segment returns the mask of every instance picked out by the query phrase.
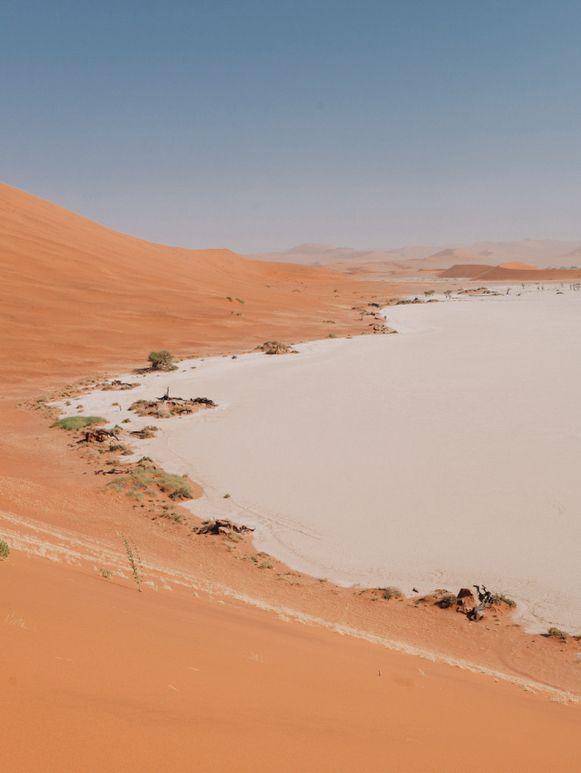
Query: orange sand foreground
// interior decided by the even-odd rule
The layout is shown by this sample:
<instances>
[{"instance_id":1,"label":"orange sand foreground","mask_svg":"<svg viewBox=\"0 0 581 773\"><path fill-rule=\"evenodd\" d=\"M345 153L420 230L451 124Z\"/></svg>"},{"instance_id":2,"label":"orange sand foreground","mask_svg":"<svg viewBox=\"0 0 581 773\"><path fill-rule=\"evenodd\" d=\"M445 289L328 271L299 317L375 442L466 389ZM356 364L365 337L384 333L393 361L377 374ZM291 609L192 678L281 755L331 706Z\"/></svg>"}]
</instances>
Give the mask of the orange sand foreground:
<instances>
[{"instance_id":1,"label":"orange sand foreground","mask_svg":"<svg viewBox=\"0 0 581 773\"><path fill-rule=\"evenodd\" d=\"M13 189L0 187L1 337L0 534L13 546L9 559L0 563L0 601L2 769L9 771L355 771L579 771L581 758L576 732L581 719L579 703L561 704L558 693L539 695L485 675L389 650L382 646L262 611L219 591L222 583L276 606L295 606L440 652L449 652L506 673L578 693L579 662L570 646L524 635L507 622L466 627L460 615L372 603L353 592L298 576L287 580L232 556L224 544L192 537L189 528L150 518L121 495L112 493L70 446L65 433L50 429L45 415L22 404L79 377L141 364L150 349L166 347L183 354L246 349L270 337L292 340L328 335L327 319L335 319L334 334L365 330L368 323L350 307L398 293L392 286L359 282L322 270L247 261L227 251L194 252L160 247L116 234ZM119 534L129 535L153 569L142 593L120 576L104 579L98 569L123 558ZM180 572L193 583L169 581Z\"/></svg>"},{"instance_id":2,"label":"orange sand foreground","mask_svg":"<svg viewBox=\"0 0 581 773\"><path fill-rule=\"evenodd\" d=\"M481 677L296 624L289 624L235 603L217 604L182 594L143 592L103 582L97 575L16 555L2 570L4 711L2 716L4 770L11 771L301 771L524 771L579 770L578 732L581 711Z\"/></svg>"}]
</instances>

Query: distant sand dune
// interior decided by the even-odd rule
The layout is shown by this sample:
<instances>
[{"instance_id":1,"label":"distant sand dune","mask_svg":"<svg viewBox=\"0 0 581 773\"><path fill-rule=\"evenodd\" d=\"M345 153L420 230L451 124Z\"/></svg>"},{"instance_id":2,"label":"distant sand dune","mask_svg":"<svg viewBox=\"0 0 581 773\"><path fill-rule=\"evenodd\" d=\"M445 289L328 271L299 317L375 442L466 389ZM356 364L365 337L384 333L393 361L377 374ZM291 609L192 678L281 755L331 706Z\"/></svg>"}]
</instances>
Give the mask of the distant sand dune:
<instances>
[{"instance_id":1,"label":"distant sand dune","mask_svg":"<svg viewBox=\"0 0 581 773\"><path fill-rule=\"evenodd\" d=\"M409 273L437 269L448 269L454 265L495 266L499 265L511 269L535 268L558 269L575 267L580 261L581 243L574 241L524 239L519 241L491 241L462 245L437 247L425 245L421 246L414 245L388 248L360 249L323 244L303 244L285 251L265 253L254 256L260 259L308 265L331 265L342 271L353 273L358 272L382 276L395 272Z\"/></svg>"},{"instance_id":2,"label":"distant sand dune","mask_svg":"<svg viewBox=\"0 0 581 773\"><path fill-rule=\"evenodd\" d=\"M517 281L527 282L531 281L544 282L556 281L567 282L575 282L581 279L581 270L567 269L563 270L553 269L544 269L523 263L516 262L493 266L481 264L455 264L438 275L443 278L463 278L481 281Z\"/></svg>"}]
</instances>

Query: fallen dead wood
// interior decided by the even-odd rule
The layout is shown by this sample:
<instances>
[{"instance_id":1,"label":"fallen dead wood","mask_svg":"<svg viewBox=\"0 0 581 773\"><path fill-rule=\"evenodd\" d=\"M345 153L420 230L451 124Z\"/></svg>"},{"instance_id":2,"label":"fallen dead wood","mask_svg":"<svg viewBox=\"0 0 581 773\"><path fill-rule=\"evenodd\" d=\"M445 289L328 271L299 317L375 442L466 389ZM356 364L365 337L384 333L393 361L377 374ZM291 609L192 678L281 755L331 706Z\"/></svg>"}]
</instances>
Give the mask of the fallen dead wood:
<instances>
[{"instance_id":1,"label":"fallen dead wood","mask_svg":"<svg viewBox=\"0 0 581 773\"><path fill-rule=\"evenodd\" d=\"M138 400L128 408L141 416L152 416L158 418L167 418L173 416L187 415L195 412L201 408L212 408L218 405L212 400L205 397L188 398L174 397L169 397L169 388L162 397L151 400Z\"/></svg>"},{"instance_id":2,"label":"fallen dead wood","mask_svg":"<svg viewBox=\"0 0 581 773\"><path fill-rule=\"evenodd\" d=\"M369 325L372 334L396 334L398 330L391 328L383 321L378 321L370 324Z\"/></svg>"},{"instance_id":3,"label":"fallen dead wood","mask_svg":"<svg viewBox=\"0 0 581 773\"><path fill-rule=\"evenodd\" d=\"M118 435L114 430L100 429L88 430L83 433L83 437L77 443L88 443L95 442L102 443L110 439L120 440L119 439Z\"/></svg>"},{"instance_id":4,"label":"fallen dead wood","mask_svg":"<svg viewBox=\"0 0 581 773\"><path fill-rule=\"evenodd\" d=\"M148 425L139 430L131 431L129 434L136 437L140 439L149 439L155 436L155 434L159 428L153 425Z\"/></svg>"},{"instance_id":5,"label":"fallen dead wood","mask_svg":"<svg viewBox=\"0 0 581 773\"><path fill-rule=\"evenodd\" d=\"M256 349L263 352L268 355L277 355L295 353L299 353L291 345L277 341L267 341L256 347Z\"/></svg>"},{"instance_id":6,"label":"fallen dead wood","mask_svg":"<svg viewBox=\"0 0 581 773\"><path fill-rule=\"evenodd\" d=\"M517 605L513 600L502 594L491 592L483 585L474 585L475 592L469 588L461 588L456 594L444 589L438 589L427 595L421 597L416 600L415 604L432 604L442 609L450 609L454 607L456 611L465 615L469 621L477 622L483 619L487 610L492 609L499 611L503 609L513 608Z\"/></svg>"},{"instance_id":7,"label":"fallen dead wood","mask_svg":"<svg viewBox=\"0 0 581 773\"><path fill-rule=\"evenodd\" d=\"M217 519L204 521L201 526L196 529L194 533L201 534L219 535L238 534L243 534L253 532L253 528L243 525L234 523L226 519Z\"/></svg>"},{"instance_id":8,"label":"fallen dead wood","mask_svg":"<svg viewBox=\"0 0 581 773\"><path fill-rule=\"evenodd\" d=\"M515 602L502 594L494 593L488 590L485 585L474 585L475 593L471 590L467 588L462 588L458 593L456 599L456 610L465 614L468 620L475 622L480 621L485 615L485 611L491 608L498 608L503 606L510 608L516 606Z\"/></svg>"}]
</instances>

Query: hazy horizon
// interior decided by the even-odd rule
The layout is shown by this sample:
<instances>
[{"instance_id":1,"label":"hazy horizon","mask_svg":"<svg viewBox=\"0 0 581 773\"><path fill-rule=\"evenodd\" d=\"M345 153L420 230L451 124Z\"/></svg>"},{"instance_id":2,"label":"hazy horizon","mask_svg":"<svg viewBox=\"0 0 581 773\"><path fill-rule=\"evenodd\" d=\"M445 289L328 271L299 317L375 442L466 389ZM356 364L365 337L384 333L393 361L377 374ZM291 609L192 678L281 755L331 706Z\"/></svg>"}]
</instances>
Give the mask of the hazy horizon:
<instances>
[{"instance_id":1,"label":"hazy horizon","mask_svg":"<svg viewBox=\"0 0 581 773\"><path fill-rule=\"evenodd\" d=\"M479 5L460 2L306 2L267 4L252 0L244 4L175 1L169 8L146 2L6 2L0 13L3 180L115 229L155 241L192 247L225 246L244 253L283 251L304 242L382 249L410 245L456 246L475 242L532 239L581 240L580 208L581 120L577 81L580 64L581 6L573 2L491 2Z\"/></svg>"}]
</instances>

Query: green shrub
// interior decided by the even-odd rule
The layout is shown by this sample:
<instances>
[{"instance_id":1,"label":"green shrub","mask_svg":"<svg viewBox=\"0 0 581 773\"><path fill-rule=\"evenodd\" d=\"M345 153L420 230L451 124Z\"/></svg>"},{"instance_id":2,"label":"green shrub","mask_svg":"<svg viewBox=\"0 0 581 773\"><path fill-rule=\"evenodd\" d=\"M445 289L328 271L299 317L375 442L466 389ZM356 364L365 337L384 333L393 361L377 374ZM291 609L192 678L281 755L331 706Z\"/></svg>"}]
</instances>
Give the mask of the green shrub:
<instances>
[{"instance_id":1,"label":"green shrub","mask_svg":"<svg viewBox=\"0 0 581 773\"><path fill-rule=\"evenodd\" d=\"M10 549L8 545L4 540L0 540L0 560L2 560L7 559L10 553Z\"/></svg>"},{"instance_id":2,"label":"green shrub","mask_svg":"<svg viewBox=\"0 0 581 773\"><path fill-rule=\"evenodd\" d=\"M106 422L106 419L96 416L72 416L68 417L65 417L55 422L55 426L68 431L81 429L85 427Z\"/></svg>"},{"instance_id":3,"label":"green shrub","mask_svg":"<svg viewBox=\"0 0 581 773\"><path fill-rule=\"evenodd\" d=\"M173 362L173 356L168 350L161 350L159 351L154 351L150 352L148 359L151 364L151 368L154 370L171 370L175 369Z\"/></svg>"}]
</instances>

